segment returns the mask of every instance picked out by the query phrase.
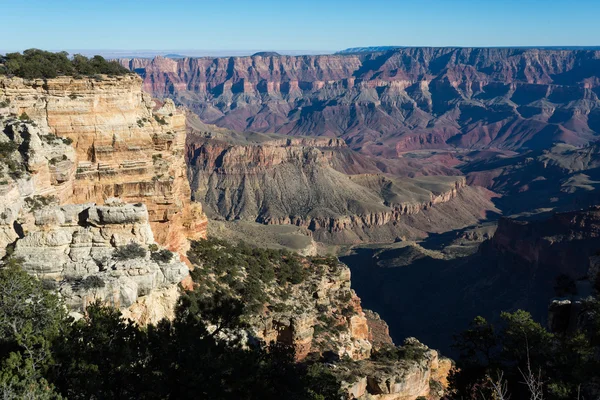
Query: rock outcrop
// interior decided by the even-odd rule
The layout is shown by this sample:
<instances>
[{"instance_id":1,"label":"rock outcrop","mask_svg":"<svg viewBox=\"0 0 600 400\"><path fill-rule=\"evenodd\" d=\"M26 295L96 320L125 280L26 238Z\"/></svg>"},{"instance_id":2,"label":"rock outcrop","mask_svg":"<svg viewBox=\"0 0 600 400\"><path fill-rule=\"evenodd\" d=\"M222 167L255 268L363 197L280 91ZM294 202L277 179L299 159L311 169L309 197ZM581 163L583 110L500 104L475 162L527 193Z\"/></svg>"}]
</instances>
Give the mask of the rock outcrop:
<instances>
[{"instance_id":1,"label":"rock outcrop","mask_svg":"<svg viewBox=\"0 0 600 400\"><path fill-rule=\"evenodd\" d=\"M414 339L407 339L402 347L393 347L386 323L376 314L362 309L359 298L351 288L349 268L334 257L305 257L279 250L254 249L242 243L236 245L210 238L206 241L194 242L188 256L196 267L192 273L193 281L209 293L227 293L244 301L243 318L249 325L247 337L260 339L268 343L279 343L294 347L298 360L327 360L325 365L342 384L344 391L355 399L391 399L414 400L421 395L431 399L440 399L443 395L452 363Z\"/></svg>"},{"instance_id":2,"label":"rock outcrop","mask_svg":"<svg viewBox=\"0 0 600 400\"><path fill-rule=\"evenodd\" d=\"M142 204L123 204L115 199L107 205L99 206L94 204L56 205L28 208L21 220L21 237L15 243L13 256L22 259L25 270L43 280L54 282L70 310L81 315L92 301L99 300L123 310L123 314L141 324L154 323L165 317L173 317L173 306L178 296L177 284L190 275L187 266L176 258L175 253L167 253L162 260L154 255L160 250L154 240L146 206ZM139 254L122 254L131 244L139 245Z\"/></svg>"},{"instance_id":3,"label":"rock outcrop","mask_svg":"<svg viewBox=\"0 0 600 400\"><path fill-rule=\"evenodd\" d=\"M547 218L527 221L504 218L499 219L498 227L489 245L494 251L504 255L510 255L523 261L535 268L541 273L550 274L553 278L559 274L565 274L575 279L586 276L590 267L590 257L600 249L600 208L594 207L586 210L558 213ZM483 250L488 251L487 245Z\"/></svg>"},{"instance_id":4,"label":"rock outcrop","mask_svg":"<svg viewBox=\"0 0 600 400\"><path fill-rule=\"evenodd\" d=\"M203 203L210 217L231 220L239 219L267 224L290 224L306 228L313 232L317 240L338 243L359 243L377 237L377 231L383 231L390 242L397 237L424 236L424 232L417 227L404 225L406 218L454 200L459 201L459 193L466 189L466 178L458 176L429 176L399 178L378 171L360 156L354 159L357 163L348 163L350 149L339 139L307 138L298 139L284 138L240 143L206 134L189 135L186 151L194 199ZM494 209L489 199L481 201L471 212L460 214L464 220L450 223L450 228L458 228L477 221L481 210ZM445 229L441 226L433 229Z\"/></svg>"},{"instance_id":5,"label":"rock outcrop","mask_svg":"<svg viewBox=\"0 0 600 400\"><path fill-rule=\"evenodd\" d=\"M128 202L142 202L146 204L157 241L172 250L185 252L188 238L205 237L206 221L200 203L192 203L183 154L186 132L184 113L176 109L173 102L157 103L141 90L141 80L133 75L115 77L99 76L95 78L60 77L56 79L27 81L19 78L0 78L0 100L7 105L4 115L25 116L36 124L45 135L55 136L72 144L75 151L68 164L55 163L54 180L32 170L39 195L56 194L62 203L74 204L92 202L102 204L107 198L118 197Z\"/></svg>"},{"instance_id":6,"label":"rock outcrop","mask_svg":"<svg viewBox=\"0 0 600 400\"><path fill-rule=\"evenodd\" d=\"M381 51L348 54L301 56L258 55L250 57L164 59L122 59L120 63L144 77L144 88L159 97L170 97L194 110L205 122L240 131L274 132L282 134L342 137L351 147L364 153L393 157L413 149L458 147L469 148L547 148L557 141L580 145L593 141L600 129L600 81L598 70L600 51L580 50L487 48L394 48Z\"/></svg>"},{"instance_id":7,"label":"rock outcrop","mask_svg":"<svg viewBox=\"0 0 600 400\"><path fill-rule=\"evenodd\" d=\"M249 323L251 336L269 343L277 342L294 348L296 357L302 360L312 353L320 354L331 353L340 359L347 357L356 360L369 358L372 347L366 318L360 304L360 300L351 288L349 268L333 257L306 257L280 250L252 249L243 244L236 245L210 238L206 241L193 243L189 256L195 267L192 276L196 284L205 289L207 295L218 291L240 296L245 304L245 320ZM225 264L222 259L229 260Z\"/></svg>"},{"instance_id":8,"label":"rock outcrop","mask_svg":"<svg viewBox=\"0 0 600 400\"><path fill-rule=\"evenodd\" d=\"M289 290L289 299L280 306L258 317L255 323L257 336L267 342L277 342L294 346L297 359L304 359L309 353L331 351L340 358L347 357L357 360L368 358L371 353L372 344L369 340L369 330L366 317L360 305L360 300L350 287L350 270L345 266L340 264L334 268L323 267L327 269L323 275L312 275L300 285L296 285ZM285 311L278 310L285 307Z\"/></svg>"},{"instance_id":9,"label":"rock outcrop","mask_svg":"<svg viewBox=\"0 0 600 400\"><path fill-rule=\"evenodd\" d=\"M93 78L60 77L55 79L27 81L19 78L0 77L0 250L2 257L10 250L13 256L23 259L25 269L43 279L54 282L70 309L81 314L90 300L99 299L121 308L124 314L143 324L171 316L178 296L178 284L189 276L187 268L178 259L179 255L163 251L163 257L155 258L148 248L157 253L162 245L170 250L184 252L189 248L189 239L205 238L207 221L200 203L192 203L183 153L186 133L185 116L170 100L159 104L141 91L141 80L134 75L117 77L98 76ZM130 243L140 247L143 254L127 260L113 256L119 249Z\"/></svg>"},{"instance_id":10,"label":"rock outcrop","mask_svg":"<svg viewBox=\"0 0 600 400\"><path fill-rule=\"evenodd\" d=\"M363 360L349 367L347 371L339 371L343 373L350 374L352 382L347 382L343 385L350 398L358 400L415 400L419 398L438 399L442 397L448 384L446 378L452 368L451 360L439 357L438 352L430 349L413 338L408 338L402 347L416 349L419 355L411 358L394 360Z\"/></svg>"}]
</instances>

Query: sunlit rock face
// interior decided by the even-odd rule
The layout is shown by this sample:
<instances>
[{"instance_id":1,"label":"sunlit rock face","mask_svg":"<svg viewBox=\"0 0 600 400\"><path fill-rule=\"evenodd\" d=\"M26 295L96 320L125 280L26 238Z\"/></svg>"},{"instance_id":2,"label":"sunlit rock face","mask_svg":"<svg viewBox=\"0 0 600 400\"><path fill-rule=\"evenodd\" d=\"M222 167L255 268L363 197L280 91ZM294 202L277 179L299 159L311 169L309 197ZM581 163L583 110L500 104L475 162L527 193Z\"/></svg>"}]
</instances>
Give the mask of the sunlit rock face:
<instances>
[{"instance_id":1,"label":"sunlit rock face","mask_svg":"<svg viewBox=\"0 0 600 400\"><path fill-rule=\"evenodd\" d=\"M164 59L121 59L121 64L144 77L144 88L156 96L173 98L197 112L203 121L238 131L273 132L280 134L342 137L353 149L369 154L393 158L404 152L417 149L446 148L547 148L557 141L580 145L593 141L600 130L600 76L598 72L599 51L495 48L400 48L391 50L349 54L296 56L258 55L250 57Z\"/></svg>"},{"instance_id":2,"label":"sunlit rock face","mask_svg":"<svg viewBox=\"0 0 600 400\"><path fill-rule=\"evenodd\" d=\"M55 79L26 81L19 78L0 78L0 99L9 103L8 112L16 116L27 115L41 130L67 140L75 150L69 166L58 165L54 174L54 186L51 179L39 176L38 180L46 186L51 186L63 203L75 203L94 202L100 204L110 197L118 197L127 202L142 202L148 206L149 220L158 242L175 251L186 251L187 240L205 237L206 223L201 204L190 202L190 193L183 154L186 133L184 113L174 107L173 102L157 103L141 89L141 80L132 74L128 76L86 78L60 77Z\"/></svg>"},{"instance_id":3,"label":"sunlit rock face","mask_svg":"<svg viewBox=\"0 0 600 400\"><path fill-rule=\"evenodd\" d=\"M82 204L57 206L52 205L29 211L21 226L24 236L15 241L14 256L22 259L25 270L42 279L54 283L71 311L82 314L91 302L98 300L121 309L126 316L141 324L155 323L164 318L172 318L174 305L178 296L178 284L189 275L188 267L172 253L170 259L158 260L149 249L156 245L149 222L147 208L143 205L124 204L115 200L108 205ZM136 243L143 253L125 258L119 256L118 248Z\"/></svg>"},{"instance_id":4,"label":"sunlit rock face","mask_svg":"<svg viewBox=\"0 0 600 400\"><path fill-rule=\"evenodd\" d=\"M184 114L170 101L158 103L141 91L141 79L132 76L83 78L63 77L47 80L27 80L0 77L0 143L2 150L0 189L0 250L3 256L9 251L23 260L25 269L45 280L53 282L72 311L82 313L90 301L99 299L120 308L125 315L143 324L172 316L178 293L178 284L189 276L187 267L180 260L189 246L189 240L205 238L207 221L200 203L192 203L183 153L186 131ZM134 243L144 249L144 255L124 260L112 256L119 248ZM157 261L150 255L162 247L180 252L168 260Z\"/></svg>"}]
</instances>

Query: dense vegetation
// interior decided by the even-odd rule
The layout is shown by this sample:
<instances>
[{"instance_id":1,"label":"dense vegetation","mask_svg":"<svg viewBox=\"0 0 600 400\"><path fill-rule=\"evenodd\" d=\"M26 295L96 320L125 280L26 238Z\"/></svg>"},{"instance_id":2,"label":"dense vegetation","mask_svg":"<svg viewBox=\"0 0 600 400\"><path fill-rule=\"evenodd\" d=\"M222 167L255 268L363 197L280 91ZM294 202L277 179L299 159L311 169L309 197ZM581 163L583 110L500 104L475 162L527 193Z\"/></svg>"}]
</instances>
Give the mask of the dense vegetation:
<instances>
[{"instance_id":1,"label":"dense vegetation","mask_svg":"<svg viewBox=\"0 0 600 400\"><path fill-rule=\"evenodd\" d=\"M522 311L501 314L501 325L494 326L481 317L475 318L469 329L459 335L456 339L456 347L461 352L457 364L459 370L451 377L453 392L451 398L468 399L556 399L594 399L600 391L600 358L600 301L592 297L583 302L578 325L580 330L575 332L551 333L532 319L529 313Z\"/></svg>"},{"instance_id":2,"label":"dense vegetation","mask_svg":"<svg viewBox=\"0 0 600 400\"><path fill-rule=\"evenodd\" d=\"M278 345L267 346L258 343L245 347L239 332L245 325L242 318L244 306L240 301L219 293L208 298L197 291L188 291L178 300L175 320L161 322L143 329L122 318L118 310L95 303L88 308L86 317L76 322L68 318L58 297L44 288L41 282L25 273L14 258L0 272L0 392L3 399L57 399L63 397L75 399L336 399L339 387L335 378L320 363L312 364L295 363L293 349Z\"/></svg>"},{"instance_id":3,"label":"dense vegetation","mask_svg":"<svg viewBox=\"0 0 600 400\"><path fill-rule=\"evenodd\" d=\"M88 58L80 54L76 54L70 59L67 52L60 52L56 53L35 49L30 49L20 53L8 53L2 57L0 54L0 75L5 74L28 79L43 78L54 78L58 76L92 76L100 74L113 75L123 75L128 74L131 72L114 61L107 61L101 56L97 55L91 58Z\"/></svg>"},{"instance_id":4,"label":"dense vegetation","mask_svg":"<svg viewBox=\"0 0 600 400\"><path fill-rule=\"evenodd\" d=\"M285 287L289 284L300 284L306 279L308 272L302 264L299 256L287 251L251 247L243 243L236 245L217 239L211 238L207 240L192 242L188 257L196 267L191 273L193 280L210 291L226 290L231 296L239 298L243 301L245 314L253 314L270 299L265 287L272 287L279 288L278 296L285 296L286 292Z\"/></svg>"}]
</instances>

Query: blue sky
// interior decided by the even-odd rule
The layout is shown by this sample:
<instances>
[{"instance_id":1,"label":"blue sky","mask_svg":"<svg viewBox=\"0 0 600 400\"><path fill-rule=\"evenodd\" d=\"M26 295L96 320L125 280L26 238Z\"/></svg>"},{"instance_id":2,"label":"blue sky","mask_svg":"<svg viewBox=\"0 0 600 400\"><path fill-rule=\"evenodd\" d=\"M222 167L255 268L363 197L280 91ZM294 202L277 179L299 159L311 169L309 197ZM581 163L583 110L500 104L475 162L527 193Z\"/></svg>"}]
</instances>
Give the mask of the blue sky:
<instances>
[{"instance_id":1,"label":"blue sky","mask_svg":"<svg viewBox=\"0 0 600 400\"><path fill-rule=\"evenodd\" d=\"M433 46L600 45L600 0L368 0L304 0L300 1L250 0L137 0L0 0L0 51L22 50L33 47L51 50L67 49L180 50L190 49L220 51L247 50L294 50L333 51L349 47L380 45Z\"/></svg>"}]
</instances>

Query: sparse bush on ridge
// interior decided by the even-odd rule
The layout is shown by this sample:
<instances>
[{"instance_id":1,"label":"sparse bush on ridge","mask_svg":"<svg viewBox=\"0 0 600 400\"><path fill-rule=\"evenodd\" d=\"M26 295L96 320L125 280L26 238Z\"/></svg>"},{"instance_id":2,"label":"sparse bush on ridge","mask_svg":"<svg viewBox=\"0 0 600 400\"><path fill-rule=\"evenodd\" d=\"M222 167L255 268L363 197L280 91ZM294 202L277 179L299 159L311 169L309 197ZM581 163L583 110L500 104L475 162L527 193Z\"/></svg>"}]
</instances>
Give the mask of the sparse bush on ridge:
<instances>
[{"instance_id":1,"label":"sparse bush on ridge","mask_svg":"<svg viewBox=\"0 0 600 400\"><path fill-rule=\"evenodd\" d=\"M166 263L170 262L173 258L174 254L171 251L164 249L157 251L151 253L151 259L156 262L162 263Z\"/></svg>"},{"instance_id":2,"label":"sparse bush on ridge","mask_svg":"<svg viewBox=\"0 0 600 400\"><path fill-rule=\"evenodd\" d=\"M94 275L91 275L82 280L81 284L83 288L87 290L92 289L101 288L105 286L105 282L99 277Z\"/></svg>"},{"instance_id":3,"label":"sparse bush on ridge","mask_svg":"<svg viewBox=\"0 0 600 400\"><path fill-rule=\"evenodd\" d=\"M43 79L55 78L59 76L92 76L103 74L112 76L130 74L131 72L119 64L115 61L108 61L101 56L97 55L91 58L78 54L74 55L72 59L69 58L67 52L59 52L55 53L36 49L29 49L19 53L8 53L4 56L0 55L0 74L10 75L28 79L44 78Z\"/></svg>"},{"instance_id":4,"label":"sparse bush on ridge","mask_svg":"<svg viewBox=\"0 0 600 400\"><path fill-rule=\"evenodd\" d=\"M147 255L147 250L139 244L133 242L126 245L118 247L113 254L114 258L121 261L130 260L138 258L143 258Z\"/></svg>"}]
</instances>

